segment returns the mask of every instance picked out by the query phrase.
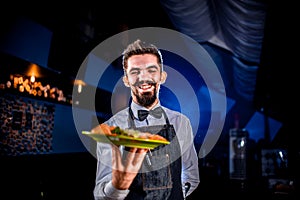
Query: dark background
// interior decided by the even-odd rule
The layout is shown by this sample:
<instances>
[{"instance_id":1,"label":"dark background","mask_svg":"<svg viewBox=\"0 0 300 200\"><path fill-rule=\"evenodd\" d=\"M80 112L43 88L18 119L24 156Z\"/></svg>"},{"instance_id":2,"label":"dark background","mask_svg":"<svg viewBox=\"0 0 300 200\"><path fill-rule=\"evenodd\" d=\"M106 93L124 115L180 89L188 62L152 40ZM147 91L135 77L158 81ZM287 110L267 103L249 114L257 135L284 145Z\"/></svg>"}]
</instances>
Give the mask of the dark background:
<instances>
[{"instance_id":1,"label":"dark background","mask_svg":"<svg viewBox=\"0 0 300 200\"><path fill-rule=\"evenodd\" d=\"M228 97L236 102L227 115L224 130L216 146L210 154L204 159L199 159L201 179L201 185L189 199L194 199L205 194L215 197L223 194L227 197L234 198L241 194L248 196L243 198L254 198L264 196L275 199L292 199L297 198L299 187L299 149L297 131L297 78L295 66L297 62L294 47L298 39L295 30L292 25L299 14L291 11L293 6L269 2L270 8L267 15L265 33L254 98L250 101L240 97L228 86ZM107 2L100 5L92 2L86 2L82 5L63 5L45 2L32 7L25 4L18 7L10 5L1 7L1 40L2 54L1 78L13 71L21 72L28 62L34 62L46 69L44 80L52 81L56 84L62 83L66 90L70 89L69 81L76 76L78 69L89 52L99 43L109 37L124 30L124 25L130 28L153 26L175 29L171 22L158 1L151 1L142 6L118 2ZM1 158L1 199L93 199L92 194L96 169L96 159L82 148L77 139L74 145L51 154L39 155L5 156ZM245 181L233 181L228 178L228 151L229 129L234 126L234 119L237 112L240 117L240 126L245 127L254 113L259 113L283 123L272 141L262 140L248 148L252 159L248 163L250 178ZM261 149L284 149L288 151L288 168L272 177L261 177L261 166L260 153ZM40 40L46 41L45 46L36 38L31 38L30 31L16 32L18 36L24 36L26 43L22 47L26 46L32 51L15 51L16 47L7 51L7 35L11 36L11 27L20 19L27 19L30 25L32 21L34 26L38 23L38 31L42 32ZM209 43L202 43L217 64L224 60L220 65L227 69L226 73L230 75L232 71L229 63L232 53ZM286 180L294 184L284 184L284 189L279 192L268 184L271 178ZM261 127L262 134L268 134L268 124ZM30 52L38 52L42 49L44 54L30 54ZM60 113L62 119L71 113ZM55 142L63 144L64 136ZM99 111L106 113L105 107L99 107ZM86 31L90 28L94 28L94 33ZM12 55L14 59L6 58L7 54ZM196 140L195 145L202 145ZM58 132L65 132L63 128Z\"/></svg>"}]
</instances>

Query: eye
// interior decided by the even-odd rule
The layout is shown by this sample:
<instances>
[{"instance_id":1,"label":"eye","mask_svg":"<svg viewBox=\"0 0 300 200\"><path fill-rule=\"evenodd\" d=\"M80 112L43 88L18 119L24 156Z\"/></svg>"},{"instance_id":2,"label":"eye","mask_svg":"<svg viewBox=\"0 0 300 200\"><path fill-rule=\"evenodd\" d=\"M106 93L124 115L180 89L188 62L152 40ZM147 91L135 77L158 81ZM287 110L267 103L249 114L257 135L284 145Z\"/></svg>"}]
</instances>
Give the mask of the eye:
<instances>
[{"instance_id":1,"label":"eye","mask_svg":"<svg viewBox=\"0 0 300 200\"><path fill-rule=\"evenodd\" d=\"M132 70L131 72L130 70L130 75L135 75L139 74L139 71L137 70Z\"/></svg>"},{"instance_id":2,"label":"eye","mask_svg":"<svg viewBox=\"0 0 300 200\"><path fill-rule=\"evenodd\" d=\"M153 74L153 73L157 73L159 69L159 67L155 65L152 65L147 68L147 72Z\"/></svg>"},{"instance_id":3,"label":"eye","mask_svg":"<svg viewBox=\"0 0 300 200\"><path fill-rule=\"evenodd\" d=\"M155 69L151 69L147 71L150 73L156 73L158 71Z\"/></svg>"}]
</instances>

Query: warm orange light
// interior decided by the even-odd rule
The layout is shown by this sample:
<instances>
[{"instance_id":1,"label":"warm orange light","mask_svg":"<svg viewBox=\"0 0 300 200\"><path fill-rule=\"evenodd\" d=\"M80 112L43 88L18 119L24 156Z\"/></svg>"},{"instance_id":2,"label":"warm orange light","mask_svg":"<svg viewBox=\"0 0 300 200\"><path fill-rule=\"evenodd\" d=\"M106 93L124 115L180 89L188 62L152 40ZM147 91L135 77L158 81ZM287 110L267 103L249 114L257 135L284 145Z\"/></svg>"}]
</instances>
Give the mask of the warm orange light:
<instances>
[{"instance_id":1,"label":"warm orange light","mask_svg":"<svg viewBox=\"0 0 300 200\"><path fill-rule=\"evenodd\" d=\"M77 80L74 80L74 85L81 85L85 86L87 84L85 82L79 79L75 79Z\"/></svg>"},{"instance_id":2,"label":"warm orange light","mask_svg":"<svg viewBox=\"0 0 300 200\"><path fill-rule=\"evenodd\" d=\"M31 75L30 80L33 84L35 81L35 76L33 75Z\"/></svg>"},{"instance_id":3,"label":"warm orange light","mask_svg":"<svg viewBox=\"0 0 300 200\"><path fill-rule=\"evenodd\" d=\"M79 79L77 79L73 82L75 83L73 84L78 86L77 90L78 88L78 93L81 93L82 91L82 86L85 86L87 84L85 82Z\"/></svg>"},{"instance_id":4,"label":"warm orange light","mask_svg":"<svg viewBox=\"0 0 300 200\"><path fill-rule=\"evenodd\" d=\"M41 68L37 65L33 63L32 62L29 66L28 71L27 70L26 75L32 78L34 75L34 78L39 77L41 76L40 69ZM31 80L31 82L35 82L33 81Z\"/></svg>"},{"instance_id":5,"label":"warm orange light","mask_svg":"<svg viewBox=\"0 0 300 200\"><path fill-rule=\"evenodd\" d=\"M22 92L24 92L24 86L22 85L19 86L19 91Z\"/></svg>"},{"instance_id":6,"label":"warm orange light","mask_svg":"<svg viewBox=\"0 0 300 200\"><path fill-rule=\"evenodd\" d=\"M23 84L23 77L19 77L19 79L17 80L19 80L18 84Z\"/></svg>"}]
</instances>

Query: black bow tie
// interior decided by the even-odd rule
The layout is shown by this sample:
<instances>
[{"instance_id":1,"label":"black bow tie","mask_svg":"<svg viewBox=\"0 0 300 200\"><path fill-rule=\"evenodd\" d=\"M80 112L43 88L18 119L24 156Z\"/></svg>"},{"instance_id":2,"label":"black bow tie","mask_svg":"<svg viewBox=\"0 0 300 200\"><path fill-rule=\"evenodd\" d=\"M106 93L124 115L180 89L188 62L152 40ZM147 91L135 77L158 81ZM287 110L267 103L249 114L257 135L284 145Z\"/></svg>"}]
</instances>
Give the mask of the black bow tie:
<instances>
[{"instance_id":1,"label":"black bow tie","mask_svg":"<svg viewBox=\"0 0 300 200\"><path fill-rule=\"evenodd\" d=\"M160 107L158 107L154 109L149 111L145 110L138 110L138 117L140 121L142 121L146 119L149 114L155 117L156 118L161 118L162 114L162 108Z\"/></svg>"}]
</instances>

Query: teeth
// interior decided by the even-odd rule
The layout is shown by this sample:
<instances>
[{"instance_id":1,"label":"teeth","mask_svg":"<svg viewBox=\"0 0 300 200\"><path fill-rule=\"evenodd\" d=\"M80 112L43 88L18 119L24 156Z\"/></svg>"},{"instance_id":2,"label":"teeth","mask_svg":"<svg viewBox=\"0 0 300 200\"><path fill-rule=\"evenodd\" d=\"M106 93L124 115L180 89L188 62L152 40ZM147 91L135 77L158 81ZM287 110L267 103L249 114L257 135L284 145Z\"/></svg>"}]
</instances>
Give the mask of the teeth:
<instances>
[{"instance_id":1,"label":"teeth","mask_svg":"<svg viewBox=\"0 0 300 200\"><path fill-rule=\"evenodd\" d=\"M141 89L148 89L152 87L153 86L146 85L148 86L140 86Z\"/></svg>"}]
</instances>

